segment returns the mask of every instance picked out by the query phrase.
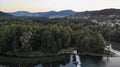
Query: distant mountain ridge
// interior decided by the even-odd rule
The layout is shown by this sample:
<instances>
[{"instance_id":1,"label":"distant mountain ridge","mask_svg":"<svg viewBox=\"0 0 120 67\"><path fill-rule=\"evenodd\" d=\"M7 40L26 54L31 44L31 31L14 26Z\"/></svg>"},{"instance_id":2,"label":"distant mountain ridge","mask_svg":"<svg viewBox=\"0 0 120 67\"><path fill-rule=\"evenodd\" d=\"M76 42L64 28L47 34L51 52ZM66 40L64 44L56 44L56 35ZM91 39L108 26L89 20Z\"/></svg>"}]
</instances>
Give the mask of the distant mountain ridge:
<instances>
[{"instance_id":1,"label":"distant mountain ridge","mask_svg":"<svg viewBox=\"0 0 120 67\"><path fill-rule=\"evenodd\" d=\"M20 11L9 13L1 12L0 10L0 16L34 16L37 17L35 16L42 17L56 18L69 17L86 17L87 16L91 17L98 16L96 17L102 16L100 17L105 16L111 16L109 15L114 16L120 16L120 9L102 9L104 10L91 11L77 12L70 10L63 10L58 12L54 11L42 12L34 12L34 13L26 11Z\"/></svg>"},{"instance_id":2,"label":"distant mountain ridge","mask_svg":"<svg viewBox=\"0 0 120 67\"><path fill-rule=\"evenodd\" d=\"M76 13L73 17L77 17L90 16L103 16L116 15L120 15L120 9L104 9L102 10L92 11L88 11Z\"/></svg>"},{"instance_id":3,"label":"distant mountain ridge","mask_svg":"<svg viewBox=\"0 0 120 67\"><path fill-rule=\"evenodd\" d=\"M33 13L25 11L20 11L9 13L10 14L14 16L34 16L47 17L54 17L52 18L57 17L64 17L73 15L77 13L77 12L70 10L64 10L62 11L57 12L55 11L43 12L39 12Z\"/></svg>"},{"instance_id":4,"label":"distant mountain ridge","mask_svg":"<svg viewBox=\"0 0 120 67\"><path fill-rule=\"evenodd\" d=\"M0 17L12 16L12 15L9 14L4 12L0 11Z\"/></svg>"},{"instance_id":5,"label":"distant mountain ridge","mask_svg":"<svg viewBox=\"0 0 120 67\"><path fill-rule=\"evenodd\" d=\"M26 11L19 11L10 13L8 13L14 16L32 16L30 12Z\"/></svg>"}]
</instances>

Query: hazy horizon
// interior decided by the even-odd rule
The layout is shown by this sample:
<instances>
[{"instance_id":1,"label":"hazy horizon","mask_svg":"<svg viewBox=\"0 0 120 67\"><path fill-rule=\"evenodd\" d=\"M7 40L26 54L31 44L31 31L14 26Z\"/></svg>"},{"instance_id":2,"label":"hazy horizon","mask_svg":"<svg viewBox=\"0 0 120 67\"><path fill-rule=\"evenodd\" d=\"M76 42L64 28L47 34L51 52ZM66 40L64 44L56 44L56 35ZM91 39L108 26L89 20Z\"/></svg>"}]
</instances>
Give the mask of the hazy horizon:
<instances>
[{"instance_id":1,"label":"hazy horizon","mask_svg":"<svg viewBox=\"0 0 120 67\"><path fill-rule=\"evenodd\" d=\"M28 0L0 0L0 9L1 9L0 11L8 12L23 11L36 12L40 12L55 11L68 10L72 10L78 12L85 11L89 11L98 10L111 8L120 9L120 1L118 0L91 0L93 1L87 0L30 0L32 1Z\"/></svg>"},{"instance_id":2,"label":"hazy horizon","mask_svg":"<svg viewBox=\"0 0 120 67\"><path fill-rule=\"evenodd\" d=\"M27 11L23 10L19 10L13 11L1 11L4 12L10 13L15 12L21 11L25 12L23 11L27 12L25 11L33 13L42 12L48 12L53 11L58 12L67 10L71 10L72 9L64 9L66 10L61 10L57 11L53 10L43 11L34 11L36 12L31 11L27 10L29 11L25 10ZM119 9L117 8L105 8L103 9L92 10L88 10L78 11L73 10L72 11L76 12L80 12L89 11L94 11L107 9Z\"/></svg>"}]
</instances>

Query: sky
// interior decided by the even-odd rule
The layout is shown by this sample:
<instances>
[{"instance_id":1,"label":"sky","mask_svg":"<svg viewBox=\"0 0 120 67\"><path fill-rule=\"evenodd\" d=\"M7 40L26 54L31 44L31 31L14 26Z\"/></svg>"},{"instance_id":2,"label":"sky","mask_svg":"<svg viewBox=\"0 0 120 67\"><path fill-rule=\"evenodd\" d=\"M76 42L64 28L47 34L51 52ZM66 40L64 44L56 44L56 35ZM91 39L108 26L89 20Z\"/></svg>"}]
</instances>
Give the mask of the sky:
<instances>
[{"instance_id":1,"label":"sky","mask_svg":"<svg viewBox=\"0 0 120 67\"><path fill-rule=\"evenodd\" d=\"M120 9L120 0L0 0L0 11L8 12L21 11L37 12L40 12L53 11L69 10L78 11L76 12L84 11L99 10L101 9L112 8Z\"/></svg>"}]
</instances>

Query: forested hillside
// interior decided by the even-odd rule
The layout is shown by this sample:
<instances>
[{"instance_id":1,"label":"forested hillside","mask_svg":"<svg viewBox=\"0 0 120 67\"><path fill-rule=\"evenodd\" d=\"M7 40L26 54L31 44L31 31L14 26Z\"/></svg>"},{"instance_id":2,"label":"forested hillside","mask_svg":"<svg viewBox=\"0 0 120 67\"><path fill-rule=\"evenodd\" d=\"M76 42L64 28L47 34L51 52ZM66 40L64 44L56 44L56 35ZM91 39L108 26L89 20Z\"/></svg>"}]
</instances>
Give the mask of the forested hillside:
<instances>
[{"instance_id":1,"label":"forested hillside","mask_svg":"<svg viewBox=\"0 0 120 67\"><path fill-rule=\"evenodd\" d=\"M34 51L47 52L51 52L56 53L62 49L71 48L71 47L83 52L101 53L104 51L105 43L106 40L116 41L120 42L120 27L116 27L112 28L105 26L101 26L96 23L92 22L91 20L79 19L69 19L65 18L61 19L52 19L36 17L6 17L0 19L0 53L5 54L9 53L13 53L30 52Z\"/></svg>"}]
</instances>

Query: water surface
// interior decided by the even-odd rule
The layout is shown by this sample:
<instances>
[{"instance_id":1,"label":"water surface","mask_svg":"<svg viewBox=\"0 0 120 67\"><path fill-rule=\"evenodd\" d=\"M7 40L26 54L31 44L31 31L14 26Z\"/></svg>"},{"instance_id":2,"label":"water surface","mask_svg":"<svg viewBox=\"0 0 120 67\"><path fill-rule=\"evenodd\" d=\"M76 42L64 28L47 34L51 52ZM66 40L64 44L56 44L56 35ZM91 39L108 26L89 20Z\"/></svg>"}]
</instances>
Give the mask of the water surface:
<instances>
[{"instance_id":1,"label":"water surface","mask_svg":"<svg viewBox=\"0 0 120 67\"><path fill-rule=\"evenodd\" d=\"M72 55L67 55L69 56L65 56L51 57L35 58L20 58L14 57L0 56L0 67L7 67L5 66L10 67L120 67L120 57L102 57L86 56L77 56L78 59L75 59L81 63L79 64L81 65L77 66L73 63L74 61L74 57L73 59ZM112 46L113 49L119 51L120 51L120 45L119 43L111 42Z\"/></svg>"}]
</instances>

